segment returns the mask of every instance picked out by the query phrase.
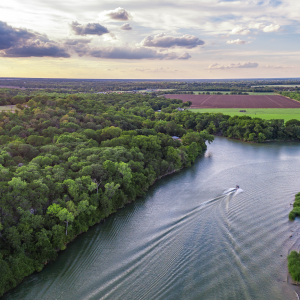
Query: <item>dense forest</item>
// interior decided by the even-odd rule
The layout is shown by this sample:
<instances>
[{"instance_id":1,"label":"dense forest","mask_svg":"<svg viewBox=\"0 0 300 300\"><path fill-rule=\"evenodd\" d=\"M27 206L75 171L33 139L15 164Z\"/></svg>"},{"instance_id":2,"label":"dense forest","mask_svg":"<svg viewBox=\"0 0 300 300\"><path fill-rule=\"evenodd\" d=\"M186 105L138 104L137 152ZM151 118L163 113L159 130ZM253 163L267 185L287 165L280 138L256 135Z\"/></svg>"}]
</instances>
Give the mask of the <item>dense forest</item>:
<instances>
[{"instance_id":1,"label":"dense forest","mask_svg":"<svg viewBox=\"0 0 300 300\"><path fill-rule=\"evenodd\" d=\"M69 95L63 98L46 95L36 96L29 100L25 97L16 112L4 112L0 113L0 229L0 294L14 287L26 276L35 271L41 271L47 262L56 258L58 251L66 248L66 244L79 234L129 202L143 194L156 179L190 165L206 148L205 142L214 140L206 131L196 132L184 129L180 124L167 119L179 113L175 108L188 106L180 100L124 95ZM181 141L172 139L173 134L181 137ZM171 113L154 113L165 109Z\"/></svg>"},{"instance_id":2,"label":"dense forest","mask_svg":"<svg viewBox=\"0 0 300 300\"><path fill-rule=\"evenodd\" d=\"M184 103L180 100L134 94L68 94L42 93L38 95L23 95L17 94L12 97L17 105L15 112L0 112L0 295L19 284L24 277L36 271L41 271L47 262L56 259L59 250L65 249L67 244L79 234L144 193L159 178L191 165L199 155L205 151L207 142L211 142L214 134L254 142L261 142L268 140L300 140L300 121L292 120L284 124L283 120L264 120L245 116L239 117L232 117L221 114L195 113L186 109L182 111L176 108L188 108L190 102Z\"/></svg>"},{"instance_id":3,"label":"dense forest","mask_svg":"<svg viewBox=\"0 0 300 300\"><path fill-rule=\"evenodd\" d=\"M290 92L292 91L283 91L281 92L280 93L280 94L286 97L288 97L297 101L300 101L300 92L298 91Z\"/></svg>"}]
</instances>

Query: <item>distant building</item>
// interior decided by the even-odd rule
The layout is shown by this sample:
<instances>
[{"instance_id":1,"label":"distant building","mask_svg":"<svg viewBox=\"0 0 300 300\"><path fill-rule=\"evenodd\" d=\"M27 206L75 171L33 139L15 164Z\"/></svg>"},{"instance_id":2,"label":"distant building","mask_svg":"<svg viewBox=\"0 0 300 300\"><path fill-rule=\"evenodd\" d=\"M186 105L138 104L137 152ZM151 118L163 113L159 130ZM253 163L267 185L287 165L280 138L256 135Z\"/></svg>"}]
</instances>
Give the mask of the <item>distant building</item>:
<instances>
[{"instance_id":1,"label":"distant building","mask_svg":"<svg viewBox=\"0 0 300 300\"><path fill-rule=\"evenodd\" d=\"M179 111L184 111L184 109L179 107L176 109Z\"/></svg>"},{"instance_id":2,"label":"distant building","mask_svg":"<svg viewBox=\"0 0 300 300\"><path fill-rule=\"evenodd\" d=\"M179 140L180 138L181 137L173 136L172 135L172 139L175 140Z\"/></svg>"}]
</instances>

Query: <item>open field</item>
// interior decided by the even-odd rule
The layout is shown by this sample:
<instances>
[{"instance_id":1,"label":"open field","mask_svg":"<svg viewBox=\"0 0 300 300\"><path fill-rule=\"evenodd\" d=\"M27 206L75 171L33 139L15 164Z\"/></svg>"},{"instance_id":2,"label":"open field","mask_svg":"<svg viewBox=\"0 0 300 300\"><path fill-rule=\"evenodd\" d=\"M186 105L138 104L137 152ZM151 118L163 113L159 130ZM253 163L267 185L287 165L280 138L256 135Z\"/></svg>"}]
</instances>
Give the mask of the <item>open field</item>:
<instances>
[{"instance_id":1,"label":"open field","mask_svg":"<svg viewBox=\"0 0 300 300\"><path fill-rule=\"evenodd\" d=\"M209 113L221 113L232 116L236 116L234 115L241 116L246 115L251 117L255 117L269 120L272 119L284 119L285 122L289 120L294 119L300 120L300 108L282 108L280 109L276 108L258 109L254 108L246 109L246 112L239 112L239 108L227 108L223 109L217 108L213 108L209 109L207 108L205 109L192 109L190 110L194 112Z\"/></svg>"},{"instance_id":2,"label":"open field","mask_svg":"<svg viewBox=\"0 0 300 300\"><path fill-rule=\"evenodd\" d=\"M184 101L191 101L192 103L191 108L255 108L300 108L300 102L278 95L264 95L266 96L258 95L189 95L173 94L169 94L164 96L167 98L174 99L180 99Z\"/></svg>"},{"instance_id":3,"label":"open field","mask_svg":"<svg viewBox=\"0 0 300 300\"><path fill-rule=\"evenodd\" d=\"M0 112L3 111L15 111L16 108L15 105L3 105L5 106L0 106Z\"/></svg>"},{"instance_id":4,"label":"open field","mask_svg":"<svg viewBox=\"0 0 300 300\"><path fill-rule=\"evenodd\" d=\"M292 84L288 85L288 84L286 85L262 85L252 86L250 87L255 88L270 87L295 87L300 85L298 84L299 85L295 84Z\"/></svg>"},{"instance_id":5,"label":"open field","mask_svg":"<svg viewBox=\"0 0 300 300\"><path fill-rule=\"evenodd\" d=\"M277 95L273 92L247 92L250 95ZM213 93L214 93L218 92L224 94L228 93L229 95L230 93L230 91L209 91L208 92ZM202 94L204 92L206 93L207 91L194 91L192 92L197 95L200 93Z\"/></svg>"}]
</instances>

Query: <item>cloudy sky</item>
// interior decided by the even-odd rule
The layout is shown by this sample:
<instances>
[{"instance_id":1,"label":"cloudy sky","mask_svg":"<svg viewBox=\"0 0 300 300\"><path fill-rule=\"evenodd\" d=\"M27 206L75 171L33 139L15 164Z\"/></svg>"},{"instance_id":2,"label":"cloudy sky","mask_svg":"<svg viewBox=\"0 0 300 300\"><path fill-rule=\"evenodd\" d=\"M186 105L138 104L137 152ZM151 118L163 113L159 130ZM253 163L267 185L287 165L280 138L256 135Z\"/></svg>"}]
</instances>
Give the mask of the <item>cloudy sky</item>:
<instances>
[{"instance_id":1,"label":"cloudy sky","mask_svg":"<svg viewBox=\"0 0 300 300\"><path fill-rule=\"evenodd\" d=\"M289 0L250 0L246 1L214 0L154 0L150 1L140 0L87 0L83 1L69 0L11 0L0 2L0 77L114 78L171 78L186 79L223 78L300 77L300 2Z\"/></svg>"}]
</instances>

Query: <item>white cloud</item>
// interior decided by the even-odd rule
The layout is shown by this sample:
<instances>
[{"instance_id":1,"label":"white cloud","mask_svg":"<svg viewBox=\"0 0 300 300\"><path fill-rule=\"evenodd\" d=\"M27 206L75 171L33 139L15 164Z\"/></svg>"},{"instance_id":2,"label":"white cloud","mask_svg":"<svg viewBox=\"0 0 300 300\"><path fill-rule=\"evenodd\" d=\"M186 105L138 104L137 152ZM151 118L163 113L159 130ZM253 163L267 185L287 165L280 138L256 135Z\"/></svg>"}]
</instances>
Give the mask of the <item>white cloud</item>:
<instances>
[{"instance_id":1,"label":"white cloud","mask_svg":"<svg viewBox=\"0 0 300 300\"><path fill-rule=\"evenodd\" d=\"M246 44L251 43L244 40L237 39L235 40L229 40L225 43L230 44Z\"/></svg>"},{"instance_id":2,"label":"white cloud","mask_svg":"<svg viewBox=\"0 0 300 300\"><path fill-rule=\"evenodd\" d=\"M258 23L254 24L251 26L249 27L256 29L262 30L265 26L263 23Z\"/></svg>"},{"instance_id":3,"label":"white cloud","mask_svg":"<svg viewBox=\"0 0 300 300\"><path fill-rule=\"evenodd\" d=\"M235 35L247 35L251 33L251 31L240 26L233 28L231 32L230 33L230 34Z\"/></svg>"},{"instance_id":4,"label":"white cloud","mask_svg":"<svg viewBox=\"0 0 300 300\"><path fill-rule=\"evenodd\" d=\"M269 25L265 27L264 27L263 31L267 33L270 32L275 32L279 30L280 26L276 24L277 25L273 24L270 24L272 25Z\"/></svg>"},{"instance_id":5,"label":"white cloud","mask_svg":"<svg viewBox=\"0 0 300 300\"><path fill-rule=\"evenodd\" d=\"M254 68L258 67L258 63L252 62L245 62L243 63L232 63L228 65L223 65L216 63L209 65L206 69L210 70L213 69L224 69L241 68Z\"/></svg>"}]
</instances>

